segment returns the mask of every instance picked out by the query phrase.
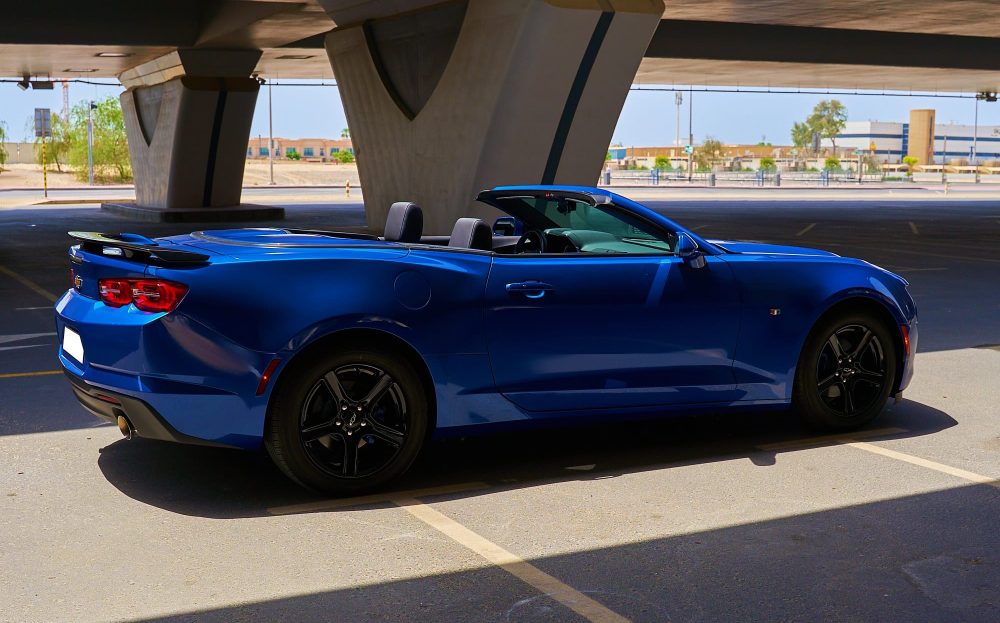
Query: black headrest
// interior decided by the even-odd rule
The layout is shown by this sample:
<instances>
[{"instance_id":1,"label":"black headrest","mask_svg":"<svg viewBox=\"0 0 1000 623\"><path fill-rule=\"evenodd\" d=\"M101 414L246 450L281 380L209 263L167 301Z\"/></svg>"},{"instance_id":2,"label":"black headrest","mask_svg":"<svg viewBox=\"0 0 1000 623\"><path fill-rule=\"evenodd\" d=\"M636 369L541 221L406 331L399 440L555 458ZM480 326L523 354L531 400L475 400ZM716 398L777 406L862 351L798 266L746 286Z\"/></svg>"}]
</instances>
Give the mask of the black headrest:
<instances>
[{"instance_id":1,"label":"black headrest","mask_svg":"<svg viewBox=\"0 0 1000 623\"><path fill-rule=\"evenodd\" d=\"M475 218L461 218L456 222L449 240L449 246L492 251L492 231L490 227L485 221Z\"/></svg>"},{"instance_id":2,"label":"black headrest","mask_svg":"<svg viewBox=\"0 0 1000 623\"><path fill-rule=\"evenodd\" d=\"M395 241L412 243L419 242L422 232L423 223L422 210L417 204L410 202L396 202L391 205L387 218L383 238L388 241Z\"/></svg>"}]
</instances>

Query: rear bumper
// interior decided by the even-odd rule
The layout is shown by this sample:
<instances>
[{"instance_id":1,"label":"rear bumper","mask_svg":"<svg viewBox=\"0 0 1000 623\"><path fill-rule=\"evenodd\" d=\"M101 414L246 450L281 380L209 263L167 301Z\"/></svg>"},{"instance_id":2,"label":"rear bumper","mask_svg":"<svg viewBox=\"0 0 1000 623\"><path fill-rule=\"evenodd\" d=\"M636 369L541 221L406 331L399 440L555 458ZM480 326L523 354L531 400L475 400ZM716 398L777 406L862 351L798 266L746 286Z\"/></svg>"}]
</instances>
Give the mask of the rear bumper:
<instances>
[{"instance_id":1,"label":"rear bumper","mask_svg":"<svg viewBox=\"0 0 1000 623\"><path fill-rule=\"evenodd\" d=\"M234 447L227 444L205 440L183 434L174 428L147 403L134 397L90 384L67 370L64 370L77 399L86 410L101 419L114 423L120 415L126 417L132 425L136 435L142 438L196 445L223 447Z\"/></svg>"},{"instance_id":2,"label":"rear bumper","mask_svg":"<svg viewBox=\"0 0 1000 623\"><path fill-rule=\"evenodd\" d=\"M260 447L270 389L261 395L256 394L261 373L274 356L245 349L183 314L151 314L128 308L113 309L70 290L56 303L56 325L60 345L67 327L78 333L83 345L83 362L59 349L59 359L78 399L88 411L101 418L114 421L121 411L131 421L139 436L191 444L255 449Z\"/></svg>"}]
</instances>

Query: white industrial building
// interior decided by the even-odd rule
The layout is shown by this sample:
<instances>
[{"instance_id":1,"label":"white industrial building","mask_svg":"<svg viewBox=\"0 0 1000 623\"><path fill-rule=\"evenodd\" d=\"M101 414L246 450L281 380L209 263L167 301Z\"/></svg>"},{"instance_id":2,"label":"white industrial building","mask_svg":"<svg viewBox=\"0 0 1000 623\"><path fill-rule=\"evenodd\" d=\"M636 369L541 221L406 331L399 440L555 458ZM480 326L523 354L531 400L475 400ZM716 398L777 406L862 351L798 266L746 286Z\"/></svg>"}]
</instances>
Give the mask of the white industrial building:
<instances>
[{"instance_id":1,"label":"white industrial building","mask_svg":"<svg viewBox=\"0 0 1000 623\"><path fill-rule=\"evenodd\" d=\"M882 163L899 163L907 153L910 135L908 123L872 121L848 121L844 130L837 138L837 148L870 151L873 144L876 156ZM934 161L939 165L944 157L949 160L964 159L971 163L973 154L973 144L974 126L958 124L936 124L934 128ZM980 164L990 160L1000 160L1000 126L979 125L975 150L976 158Z\"/></svg>"}]
</instances>

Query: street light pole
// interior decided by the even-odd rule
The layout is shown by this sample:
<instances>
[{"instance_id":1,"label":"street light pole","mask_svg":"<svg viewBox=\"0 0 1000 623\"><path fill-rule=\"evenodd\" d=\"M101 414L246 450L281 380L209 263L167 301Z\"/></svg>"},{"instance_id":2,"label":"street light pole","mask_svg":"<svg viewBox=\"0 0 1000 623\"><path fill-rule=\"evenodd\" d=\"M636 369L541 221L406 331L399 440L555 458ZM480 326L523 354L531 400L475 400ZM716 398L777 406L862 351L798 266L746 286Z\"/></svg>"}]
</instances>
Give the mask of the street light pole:
<instances>
[{"instance_id":1,"label":"street light pole","mask_svg":"<svg viewBox=\"0 0 1000 623\"><path fill-rule=\"evenodd\" d=\"M693 178L693 89L689 87L689 137L688 144L691 150L688 155L688 181L691 182Z\"/></svg>"},{"instance_id":2,"label":"street light pole","mask_svg":"<svg viewBox=\"0 0 1000 623\"><path fill-rule=\"evenodd\" d=\"M978 103L981 97L977 94L975 101L974 126L974 131L972 149L972 165L978 167L977 160L977 148L978 126Z\"/></svg>"},{"instance_id":3,"label":"street light pole","mask_svg":"<svg viewBox=\"0 0 1000 623\"><path fill-rule=\"evenodd\" d=\"M95 107L94 101L88 101L88 117L87 140L88 180L88 185L93 186L94 182L94 171L93 148L93 110Z\"/></svg>"},{"instance_id":4,"label":"street light pole","mask_svg":"<svg viewBox=\"0 0 1000 623\"><path fill-rule=\"evenodd\" d=\"M675 134L675 146L681 146L681 125L680 127L681 119L681 109L683 101L683 96L681 92L675 92L676 115Z\"/></svg>"},{"instance_id":5,"label":"street light pole","mask_svg":"<svg viewBox=\"0 0 1000 623\"><path fill-rule=\"evenodd\" d=\"M269 169L269 184L274 185L273 153L274 149L273 128L272 101L272 85L271 81L268 81L268 106L269 128L269 147L268 151Z\"/></svg>"}]
</instances>

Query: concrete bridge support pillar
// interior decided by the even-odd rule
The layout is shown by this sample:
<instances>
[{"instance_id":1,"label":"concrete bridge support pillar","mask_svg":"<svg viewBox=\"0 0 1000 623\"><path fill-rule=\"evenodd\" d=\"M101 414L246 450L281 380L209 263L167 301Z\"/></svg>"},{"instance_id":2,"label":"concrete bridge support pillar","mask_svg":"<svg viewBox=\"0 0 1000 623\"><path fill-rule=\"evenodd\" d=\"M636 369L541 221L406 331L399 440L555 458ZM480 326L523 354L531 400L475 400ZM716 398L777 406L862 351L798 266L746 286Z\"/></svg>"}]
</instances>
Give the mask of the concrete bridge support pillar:
<instances>
[{"instance_id":1,"label":"concrete bridge support pillar","mask_svg":"<svg viewBox=\"0 0 1000 623\"><path fill-rule=\"evenodd\" d=\"M123 74L121 78L127 89L120 96L135 181L136 204L104 204L106 209L147 220L187 221L240 220L281 217L281 209L239 205L248 138L259 87L258 81L249 75L260 56L260 51L182 50Z\"/></svg>"},{"instance_id":2,"label":"concrete bridge support pillar","mask_svg":"<svg viewBox=\"0 0 1000 623\"><path fill-rule=\"evenodd\" d=\"M635 73L663 13L663 0L472 0L444 3L397 15L360 15L355 2L320 0L337 23L356 23L333 30L326 38L326 47L341 93L355 145L369 226L380 230L391 202L410 199L424 206L426 233L447 234L458 217L470 214L492 215L485 207L471 207L477 191L500 184L596 184L614 128Z\"/></svg>"}]
</instances>

